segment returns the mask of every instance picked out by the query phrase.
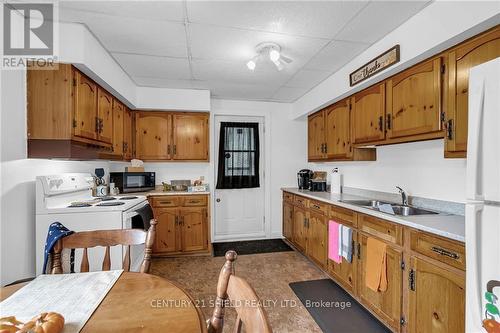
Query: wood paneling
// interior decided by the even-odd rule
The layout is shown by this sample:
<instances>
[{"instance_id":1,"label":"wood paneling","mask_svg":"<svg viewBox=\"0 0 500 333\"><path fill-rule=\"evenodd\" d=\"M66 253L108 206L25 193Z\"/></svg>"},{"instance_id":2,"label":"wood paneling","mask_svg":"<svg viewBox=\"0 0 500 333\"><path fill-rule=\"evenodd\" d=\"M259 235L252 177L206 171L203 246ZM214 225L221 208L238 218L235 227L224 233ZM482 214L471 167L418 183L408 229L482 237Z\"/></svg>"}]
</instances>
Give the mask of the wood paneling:
<instances>
[{"instance_id":1,"label":"wood paneling","mask_svg":"<svg viewBox=\"0 0 500 333\"><path fill-rule=\"evenodd\" d=\"M374 142L382 140L385 138L385 82L381 83L366 89L354 95L353 99L352 116L353 122L352 126L353 130L353 143L361 143Z\"/></svg>"},{"instance_id":2,"label":"wood paneling","mask_svg":"<svg viewBox=\"0 0 500 333\"><path fill-rule=\"evenodd\" d=\"M411 263L410 272L413 276L413 286L409 292L409 333L436 333L465 332L465 280L463 276L439 266L430 263L425 260L414 257L411 257Z\"/></svg>"},{"instance_id":3,"label":"wood paneling","mask_svg":"<svg viewBox=\"0 0 500 333\"><path fill-rule=\"evenodd\" d=\"M170 159L172 150L171 143L171 122L172 117L170 114L163 112L141 112L143 111L135 113L136 137L136 158L143 160L163 160Z\"/></svg>"},{"instance_id":4,"label":"wood paneling","mask_svg":"<svg viewBox=\"0 0 500 333\"><path fill-rule=\"evenodd\" d=\"M98 121L97 106L97 86L94 82L78 71L74 70L75 87L74 90L74 119L75 123L74 132L75 136L92 140L96 140L98 135L97 130Z\"/></svg>"},{"instance_id":5,"label":"wood paneling","mask_svg":"<svg viewBox=\"0 0 500 333\"><path fill-rule=\"evenodd\" d=\"M125 124L124 117L125 117L124 110L124 106L120 102L113 98L113 141L112 139L113 145L113 154L119 156L123 156L124 152L125 145L124 134L124 122Z\"/></svg>"},{"instance_id":6,"label":"wood paneling","mask_svg":"<svg viewBox=\"0 0 500 333\"><path fill-rule=\"evenodd\" d=\"M386 291L380 291L376 292L367 287L365 280L366 272L367 240L369 236L361 233L357 236L360 244L360 251L358 259L359 279L358 290L361 301L373 311L379 315L394 331L399 332L400 328L400 321L402 302L402 268L401 270L402 255L401 251L387 244L386 261L388 286Z\"/></svg>"},{"instance_id":7,"label":"wood paneling","mask_svg":"<svg viewBox=\"0 0 500 333\"><path fill-rule=\"evenodd\" d=\"M467 149L468 121L468 81L470 68L493 59L500 57L500 26L493 30L453 49L448 54L448 86L446 118L446 140L445 145L447 157L465 157Z\"/></svg>"},{"instance_id":8,"label":"wood paneling","mask_svg":"<svg viewBox=\"0 0 500 333\"><path fill-rule=\"evenodd\" d=\"M442 59L439 57L434 59L413 67L398 74L391 78L387 83L387 113L386 126L389 138L396 138L434 132L441 130L440 114L441 108L441 65Z\"/></svg>"},{"instance_id":9,"label":"wood paneling","mask_svg":"<svg viewBox=\"0 0 500 333\"><path fill-rule=\"evenodd\" d=\"M174 113L172 117L173 121L173 144L172 159L178 160L209 161L209 156L208 149L209 145L208 114L204 113Z\"/></svg>"},{"instance_id":10,"label":"wood paneling","mask_svg":"<svg viewBox=\"0 0 500 333\"><path fill-rule=\"evenodd\" d=\"M308 159L311 161L315 160L319 160L325 158L325 124L324 111L320 111L308 117Z\"/></svg>"}]
</instances>

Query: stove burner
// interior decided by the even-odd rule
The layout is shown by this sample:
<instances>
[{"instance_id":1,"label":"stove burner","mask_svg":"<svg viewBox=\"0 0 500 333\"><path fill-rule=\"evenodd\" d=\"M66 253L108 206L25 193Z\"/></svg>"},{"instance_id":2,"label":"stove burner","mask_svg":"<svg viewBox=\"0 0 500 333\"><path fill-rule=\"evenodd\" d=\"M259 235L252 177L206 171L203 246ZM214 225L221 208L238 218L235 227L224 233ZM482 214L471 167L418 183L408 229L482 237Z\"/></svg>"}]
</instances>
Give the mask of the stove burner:
<instances>
[{"instance_id":1,"label":"stove burner","mask_svg":"<svg viewBox=\"0 0 500 333\"><path fill-rule=\"evenodd\" d=\"M121 197L120 200L131 200L139 198L136 196L127 196L125 197Z\"/></svg>"},{"instance_id":2,"label":"stove burner","mask_svg":"<svg viewBox=\"0 0 500 333\"><path fill-rule=\"evenodd\" d=\"M117 202L113 201L111 202L103 202L96 205L97 206L116 206L123 205L126 203L122 202Z\"/></svg>"},{"instance_id":3,"label":"stove burner","mask_svg":"<svg viewBox=\"0 0 500 333\"><path fill-rule=\"evenodd\" d=\"M103 201L109 201L116 200L116 198L114 197L108 196L104 196L106 197L100 197L100 200Z\"/></svg>"},{"instance_id":4,"label":"stove burner","mask_svg":"<svg viewBox=\"0 0 500 333\"><path fill-rule=\"evenodd\" d=\"M72 203L67 207L70 208L75 208L86 207L90 207L91 205L87 203L81 202L83 203Z\"/></svg>"}]
</instances>

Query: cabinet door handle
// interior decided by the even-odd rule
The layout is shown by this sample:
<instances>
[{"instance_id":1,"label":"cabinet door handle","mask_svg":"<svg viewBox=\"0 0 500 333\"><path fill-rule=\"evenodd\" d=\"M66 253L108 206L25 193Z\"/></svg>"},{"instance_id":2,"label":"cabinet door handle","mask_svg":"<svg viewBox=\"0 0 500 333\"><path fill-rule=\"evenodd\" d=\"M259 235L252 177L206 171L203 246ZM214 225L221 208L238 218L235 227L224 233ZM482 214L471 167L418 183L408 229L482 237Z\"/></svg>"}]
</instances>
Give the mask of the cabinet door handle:
<instances>
[{"instance_id":1,"label":"cabinet door handle","mask_svg":"<svg viewBox=\"0 0 500 333\"><path fill-rule=\"evenodd\" d=\"M176 146L174 143L173 148L173 154L176 155Z\"/></svg>"},{"instance_id":2,"label":"cabinet door handle","mask_svg":"<svg viewBox=\"0 0 500 333\"><path fill-rule=\"evenodd\" d=\"M328 148L327 143L325 143L324 146L324 153L326 154L328 151L327 146Z\"/></svg>"},{"instance_id":3,"label":"cabinet door handle","mask_svg":"<svg viewBox=\"0 0 500 333\"><path fill-rule=\"evenodd\" d=\"M175 216L175 225L179 225L179 220L178 216Z\"/></svg>"},{"instance_id":4,"label":"cabinet door handle","mask_svg":"<svg viewBox=\"0 0 500 333\"><path fill-rule=\"evenodd\" d=\"M100 132L100 122L98 117L95 117L95 132L98 133Z\"/></svg>"},{"instance_id":5,"label":"cabinet door handle","mask_svg":"<svg viewBox=\"0 0 500 333\"><path fill-rule=\"evenodd\" d=\"M386 117L386 126L389 131L391 128L391 114L387 114Z\"/></svg>"},{"instance_id":6,"label":"cabinet door handle","mask_svg":"<svg viewBox=\"0 0 500 333\"><path fill-rule=\"evenodd\" d=\"M167 154L170 155L171 153L171 146L169 143L167 146Z\"/></svg>"},{"instance_id":7,"label":"cabinet door handle","mask_svg":"<svg viewBox=\"0 0 500 333\"><path fill-rule=\"evenodd\" d=\"M317 209L320 210L321 208L319 205L313 204L312 207Z\"/></svg>"},{"instance_id":8,"label":"cabinet door handle","mask_svg":"<svg viewBox=\"0 0 500 333\"><path fill-rule=\"evenodd\" d=\"M430 249L434 252L440 255L446 256L456 260L457 260L461 257L458 254L445 249L438 247L434 246Z\"/></svg>"},{"instance_id":9,"label":"cabinet door handle","mask_svg":"<svg viewBox=\"0 0 500 333\"><path fill-rule=\"evenodd\" d=\"M383 116L380 116L379 119L379 128L380 132L383 132L384 131L383 127L383 123L384 121Z\"/></svg>"},{"instance_id":10,"label":"cabinet door handle","mask_svg":"<svg viewBox=\"0 0 500 333\"><path fill-rule=\"evenodd\" d=\"M445 125L446 131L446 135L448 140L452 140L453 138L453 119L449 119L446 123Z\"/></svg>"},{"instance_id":11,"label":"cabinet door handle","mask_svg":"<svg viewBox=\"0 0 500 333\"><path fill-rule=\"evenodd\" d=\"M409 286L409 288L411 291L415 291L415 272L412 268L409 272L408 280Z\"/></svg>"},{"instance_id":12,"label":"cabinet door handle","mask_svg":"<svg viewBox=\"0 0 500 333\"><path fill-rule=\"evenodd\" d=\"M357 257L359 261L361 258L361 245L359 242L357 245Z\"/></svg>"}]
</instances>

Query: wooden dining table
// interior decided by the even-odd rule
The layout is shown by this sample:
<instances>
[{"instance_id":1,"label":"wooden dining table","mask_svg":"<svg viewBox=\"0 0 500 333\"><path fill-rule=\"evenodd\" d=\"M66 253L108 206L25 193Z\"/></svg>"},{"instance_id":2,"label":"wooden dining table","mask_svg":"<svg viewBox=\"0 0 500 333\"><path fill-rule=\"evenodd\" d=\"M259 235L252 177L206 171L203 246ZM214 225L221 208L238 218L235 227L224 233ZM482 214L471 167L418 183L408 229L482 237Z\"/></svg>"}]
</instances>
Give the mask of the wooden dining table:
<instances>
[{"instance_id":1,"label":"wooden dining table","mask_svg":"<svg viewBox=\"0 0 500 333\"><path fill-rule=\"evenodd\" d=\"M149 332L192 333L207 332L206 324L201 311L196 305L195 301L190 295L174 282L157 276L143 273L123 272L114 285L86 323L81 332L87 333L94 332L106 333L127 332ZM1 302L28 283L21 283L0 289L0 300Z\"/></svg>"}]
</instances>

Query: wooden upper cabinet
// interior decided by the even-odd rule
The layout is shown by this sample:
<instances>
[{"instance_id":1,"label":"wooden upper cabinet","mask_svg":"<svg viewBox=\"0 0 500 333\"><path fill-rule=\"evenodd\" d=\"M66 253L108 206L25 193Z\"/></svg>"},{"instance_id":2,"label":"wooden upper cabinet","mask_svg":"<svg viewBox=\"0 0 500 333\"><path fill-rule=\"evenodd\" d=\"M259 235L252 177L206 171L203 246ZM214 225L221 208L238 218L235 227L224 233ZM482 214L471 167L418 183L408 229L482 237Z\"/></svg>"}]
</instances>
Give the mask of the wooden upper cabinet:
<instances>
[{"instance_id":1,"label":"wooden upper cabinet","mask_svg":"<svg viewBox=\"0 0 500 333\"><path fill-rule=\"evenodd\" d=\"M350 99L346 99L334 104L325 111L326 143L326 157L329 159L347 159L352 153L351 141L350 118Z\"/></svg>"},{"instance_id":2,"label":"wooden upper cabinet","mask_svg":"<svg viewBox=\"0 0 500 333\"><path fill-rule=\"evenodd\" d=\"M396 332L400 331L401 306L402 304L402 271L401 267L402 257L402 252L396 248L388 244L386 251L386 256L387 278L388 283L387 290L376 292L366 286L365 278L367 262L366 263L367 249L367 242L368 236L360 233L358 239L360 246L360 251L358 259L358 267L359 275L358 290L361 301L378 315Z\"/></svg>"},{"instance_id":3,"label":"wooden upper cabinet","mask_svg":"<svg viewBox=\"0 0 500 333\"><path fill-rule=\"evenodd\" d=\"M326 147L325 136L325 111L323 110L308 116L308 160L312 161L324 159L326 156L326 152L325 145Z\"/></svg>"},{"instance_id":4,"label":"wooden upper cabinet","mask_svg":"<svg viewBox=\"0 0 500 333\"><path fill-rule=\"evenodd\" d=\"M445 153L446 157L466 157L468 128L468 86L469 72L470 68L491 60L500 57L500 27L498 27L453 49L448 54L448 86L446 118L445 128L446 132L445 139L446 149Z\"/></svg>"},{"instance_id":5,"label":"wooden upper cabinet","mask_svg":"<svg viewBox=\"0 0 500 333\"><path fill-rule=\"evenodd\" d=\"M135 116L136 144L136 150L135 157L144 160L163 160L170 159L172 149L170 140L171 136L171 126L172 118L171 114L164 112L147 112L137 112Z\"/></svg>"},{"instance_id":6,"label":"wooden upper cabinet","mask_svg":"<svg viewBox=\"0 0 500 333\"><path fill-rule=\"evenodd\" d=\"M182 251L188 252L189 251L196 251L203 250L208 248L207 237L208 230L207 225L207 209L204 207L184 207L179 209L179 221L182 231L181 230L182 244Z\"/></svg>"},{"instance_id":7,"label":"wooden upper cabinet","mask_svg":"<svg viewBox=\"0 0 500 333\"><path fill-rule=\"evenodd\" d=\"M408 280L409 282L409 333L425 333L430 332L437 333L460 332L465 332L465 279L464 274L458 274L443 267L432 264L420 258L412 257Z\"/></svg>"},{"instance_id":8,"label":"wooden upper cabinet","mask_svg":"<svg viewBox=\"0 0 500 333\"><path fill-rule=\"evenodd\" d=\"M385 139L385 83L381 83L364 90L354 95L353 99L352 114L353 143L358 144L380 141Z\"/></svg>"},{"instance_id":9,"label":"wooden upper cabinet","mask_svg":"<svg viewBox=\"0 0 500 333\"><path fill-rule=\"evenodd\" d=\"M133 154L132 137L132 113L128 108L124 108L123 134L123 157L126 161L127 160L131 159Z\"/></svg>"},{"instance_id":10,"label":"wooden upper cabinet","mask_svg":"<svg viewBox=\"0 0 500 333\"><path fill-rule=\"evenodd\" d=\"M113 154L121 157L124 153L124 115L125 117L124 106L120 102L115 99L113 99L113 140Z\"/></svg>"},{"instance_id":11,"label":"wooden upper cabinet","mask_svg":"<svg viewBox=\"0 0 500 333\"><path fill-rule=\"evenodd\" d=\"M439 57L413 67L398 74L387 81L387 113L386 126L388 134L388 138L396 138L424 134L441 131L440 110L441 112L441 71L442 59Z\"/></svg>"},{"instance_id":12,"label":"wooden upper cabinet","mask_svg":"<svg viewBox=\"0 0 500 333\"><path fill-rule=\"evenodd\" d=\"M74 136L92 140L97 140L98 134L97 93L97 86L94 82L75 69L74 74L74 106Z\"/></svg>"},{"instance_id":13,"label":"wooden upper cabinet","mask_svg":"<svg viewBox=\"0 0 500 333\"><path fill-rule=\"evenodd\" d=\"M98 140L107 143L111 144L113 139L113 99L112 95L108 93L102 88L98 88L97 119L98 117Z\"/></svg>"},{"instance_id":14,"label":"wooden upper cabinet","mask_svg":"<svg viewBox=\"0 0 500 333\"><path fill-rule=\"evenodd\" d=\"M172 117L173 124L172 141L172 158L175 160L185 160L208 161L209 157L208 149L209 143L209 127L208 123L209 119L208 114L204 113L174 113Z\"/></svg>"}]
</instances>

